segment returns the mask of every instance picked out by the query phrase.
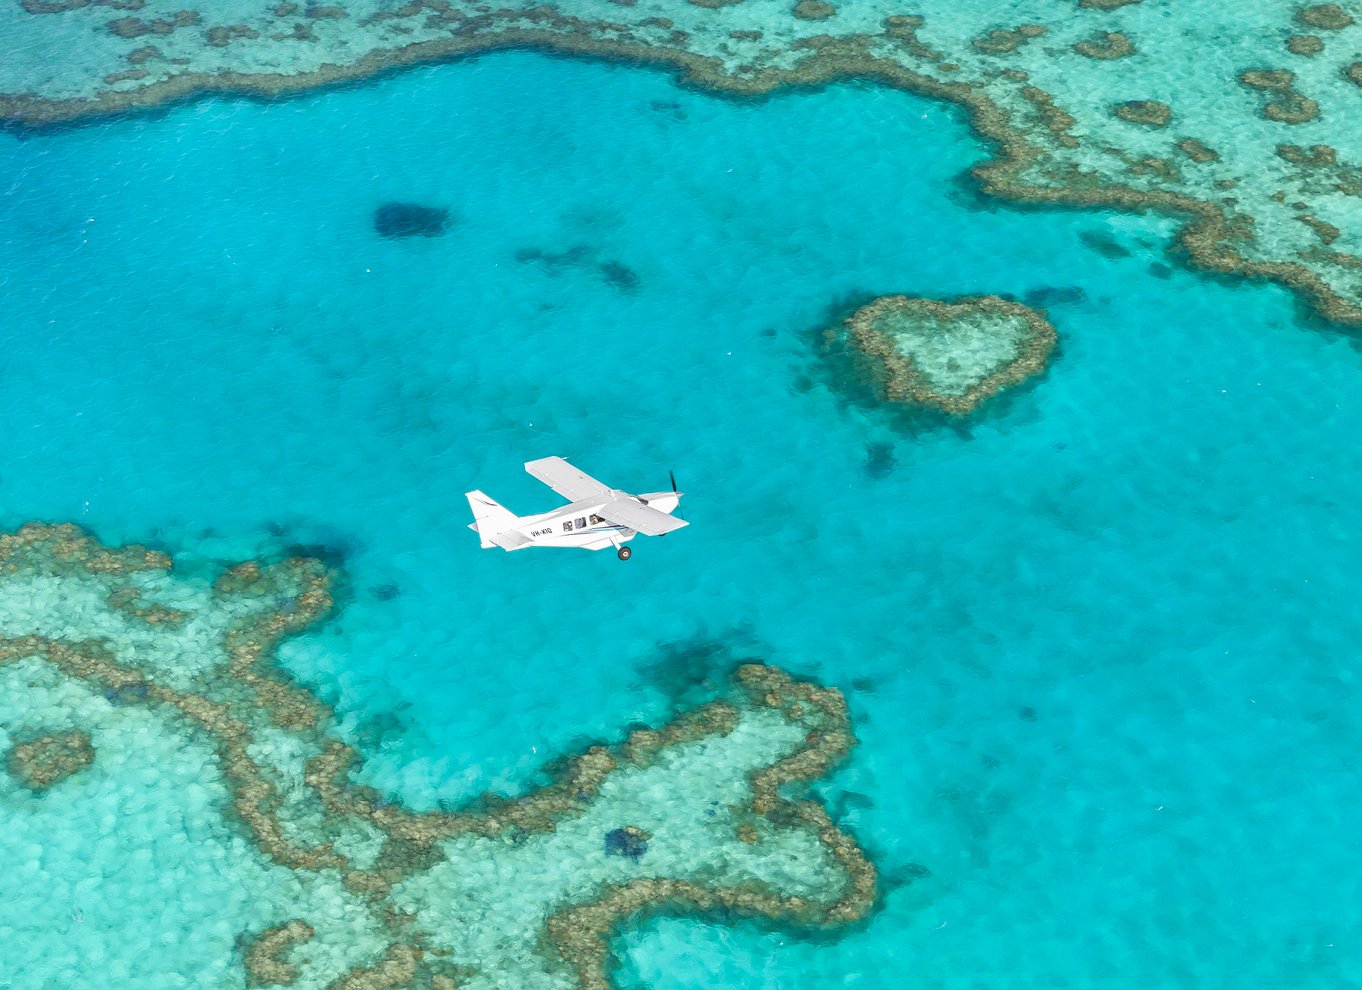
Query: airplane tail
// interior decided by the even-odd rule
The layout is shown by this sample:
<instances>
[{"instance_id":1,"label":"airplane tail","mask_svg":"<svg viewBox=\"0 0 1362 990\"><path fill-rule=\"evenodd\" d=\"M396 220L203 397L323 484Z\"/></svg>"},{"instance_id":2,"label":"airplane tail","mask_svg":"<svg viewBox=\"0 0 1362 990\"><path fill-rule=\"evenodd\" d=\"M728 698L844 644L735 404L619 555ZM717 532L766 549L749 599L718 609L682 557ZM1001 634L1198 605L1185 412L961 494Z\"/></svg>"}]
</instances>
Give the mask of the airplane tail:
<instances>
[{"instance_id":1,"label":"airplane tail","mask_svg":"<svg viewBox=\"0 0 1362 990\"><path fill-rule=\"evenodd\" d=\"M487 548L502 545L496 538L506 531L513 528L520 518L482 492L476 490L465 494L476 521L468 527L479 533L482 547Z\"/></svg>"}]
</instances>

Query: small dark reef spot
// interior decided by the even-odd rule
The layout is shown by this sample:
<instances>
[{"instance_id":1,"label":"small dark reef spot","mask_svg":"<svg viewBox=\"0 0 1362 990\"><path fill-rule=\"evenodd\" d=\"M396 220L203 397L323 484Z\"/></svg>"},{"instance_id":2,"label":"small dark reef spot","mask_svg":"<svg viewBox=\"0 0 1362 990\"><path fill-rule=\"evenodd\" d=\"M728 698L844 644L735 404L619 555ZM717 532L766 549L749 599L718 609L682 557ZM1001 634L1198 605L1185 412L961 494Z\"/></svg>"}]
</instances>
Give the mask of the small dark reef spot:
<instances>
[{"instance_id":1,"label":"small dark reef spot","mask_svg":"<svg viewBox=\"0 0 1362 990\"><path fill-rule=\"evenodd\" d=\"M604 848L606 856L621 856L637 863L647 851L647 840L652 836L647 832L632 825L610 830L605 837Z\"/></svg>"},{"instance_id":2,"label":"small dark reef spot","mask_svg":"<svg viewBox=\"0 0 1362 990\"><path fill-rule=\"evenodd\" d=\"M1079 232L1079 238L1085 245L1105 258L1116 259L1129 257L1132 253L1117 241L1108 232L1097 230L1087 230Z\"/></svg>"},{"instance_id":3,"label":"small dark reef spot","mask_svg":"<svg viewBox=\"0 0 1362 990\"><path fill-rule=\"evenodd\" d=\"M889 443L879 442L867 445L863 468L868 477L878 480L888 476L895 470L896 462L893 445Z\"/></svg>"},{"instance_id":4,"label":"small dark reef spot","mask_svg":"<svg viewBox=\"0 0 1362 990\"><path fill-rule=\"evenodd\" d=\"M661 113L671 117L677 120L685 120L687 115L680 102L653 100L650 105L651 109L655 112Z\"/></svg>"},{"instance_id":5,"label":"small dark reef spot","mask_svg":"<svg viewBox=\"0 0 1362 990\"><path fill-rule=\"evenodd\" d=\"M1087 297L1085 292L1082 288L1075 286L1063 286L1059 287L1042 287L1026 292L1023 298L1025 304L1034 308L1044 308L1055 305L1076 304L1085 302Z\"/></svg>"},{"instance_id":6,"label":"small dark reef spot","mask_svg":"<svg viewBox=\"0 0 1362 990\"><path fill-rule=\"evenodd\" d=\"M589 245L579 244L560 252L547 251L534 247L526 247L515 250L515 260L523 264L537 263L550 277L557 277L570 268L583 269L594 268L602 280L611 287L623 293L634 293L640 286L640 277L635 271L617 260L598 260L598 249Z\"/></svg>"},{"instance_id":7,"label":"small dark reef spot","mask_svg":"<svg viewBox=\"0 0 1362 990\"><path fill-rule=\"evenodd\" d=\"M604 281L613 288L622 292L631 293L639 289L640 279L636 272L618 261L608 260L599 264L599 270Z\"/></svg>"},{"instance_id":8,"label":"small dark reef spot","mask_svg":"<svg viewBox=\"0 0 1362 990\"><path fill-rule=\"evenodd\" d=\"M450 215L447 209L406 203L388 202L375 209L373 222L376 233L385 238L396 238L417 236L434 237L443 235L450 221Z\"/></svg>"}]
</instances>

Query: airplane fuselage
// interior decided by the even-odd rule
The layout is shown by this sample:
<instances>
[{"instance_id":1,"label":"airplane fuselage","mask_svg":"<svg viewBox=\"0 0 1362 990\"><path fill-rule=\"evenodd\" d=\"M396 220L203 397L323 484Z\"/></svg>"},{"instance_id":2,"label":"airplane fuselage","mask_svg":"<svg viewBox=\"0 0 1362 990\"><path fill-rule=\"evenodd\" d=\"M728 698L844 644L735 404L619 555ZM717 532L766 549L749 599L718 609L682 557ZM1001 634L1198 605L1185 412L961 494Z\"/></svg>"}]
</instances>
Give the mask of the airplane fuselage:
<instances>
[{"instance_id":1,"label":"airplane fuselage","mask_svg":"<svg viewBox=\"0 0 1362 990\"><path fill-rule=\"evenodd\" d=\"M514 530L527 538L527 542L513 549L523 549L530 546L559 546L597 550L619 545L634 538L636 530L610 522L598 513L611 499L603 497L593 497L568 504L548 512L519 518ZM679 504L679 494L672 492L657 492L634 496L616 491L611 494L637 500L642 504L669 514L673 513Z\"/></svg>"},{"instance_id":2,"label":"airplane fuselage","mask_svg":"<svg viewBox=\"0 0 1362 990\"><path fill-rule=\"evenodd\" d=\"M469 527L479 534L482 548L498 547L508 552L532 546L557 546L597 550L613 546L621 560L628 560L632 550L622 545L637 535L663 535L689 525L685 520L673 516L682 494L676 490L673 476L673 490L635 495L605 485L585 474L560 457L552 456L526 462L525 470L569 501L567 505L536 515L518 516L479 489L465 493L475 520Z\"/></svg>"}]
</instances>

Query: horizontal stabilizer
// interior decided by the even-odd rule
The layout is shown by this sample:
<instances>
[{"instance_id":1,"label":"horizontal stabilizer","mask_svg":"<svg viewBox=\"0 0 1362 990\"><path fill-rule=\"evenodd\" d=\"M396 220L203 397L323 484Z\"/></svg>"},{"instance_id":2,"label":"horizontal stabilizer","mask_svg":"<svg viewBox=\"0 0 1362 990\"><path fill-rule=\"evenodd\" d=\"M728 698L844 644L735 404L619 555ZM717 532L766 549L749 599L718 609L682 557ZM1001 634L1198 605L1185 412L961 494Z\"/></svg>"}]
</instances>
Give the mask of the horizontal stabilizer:
<instances>
[{"instance_id":1,"label":"horizontal stabilizer","mask_svg":"<svg viewBox=\"0 0 1362 990\"><path fill-rule=\"evenodd\" d=\"M492 543L501 548L508 551L513 550L531 543L531 539L516 530L509 530L490 537Z\"/></svg>"},{"instance_id":2,"label":"horizontal stabilizer","mask_svg":"<svg viewBox=\"0 0 1362 990\"><path fill-rule=\"evenodd\" d=\"M560 495L570 501L578 501L608 492L610 488L582 472L560 457L547 457L525 463L526 471Z\"/></svg>"},{"instance_id":3,"label":"horizontal stabilizer","mask_svg":"<svg viewBox=\"0 0 1362 990\"><path fill-rule=\"evenodd\" d=\"M686 521L631 499L618 498L607 503L596 511L601 516L610 522L628 527L648 536L658 536L688 526Z\"/></svg>"}]
</instances>

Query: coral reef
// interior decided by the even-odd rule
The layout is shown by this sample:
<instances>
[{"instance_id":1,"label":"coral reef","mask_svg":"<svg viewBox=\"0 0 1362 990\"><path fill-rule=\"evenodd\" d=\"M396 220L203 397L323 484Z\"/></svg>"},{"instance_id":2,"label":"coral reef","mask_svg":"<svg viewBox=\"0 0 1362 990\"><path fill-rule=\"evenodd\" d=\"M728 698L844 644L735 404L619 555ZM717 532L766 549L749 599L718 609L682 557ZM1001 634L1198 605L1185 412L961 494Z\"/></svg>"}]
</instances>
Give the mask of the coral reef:
<instances>
[{"instance_id":1,"label":"coral reef","mask_svg":"<svg viewBox=\"0 0 1362 990\"><path fill-rule=\"evenodd\" d=\"M299 972L298 968L280 957L295 946L306 942L315 936L316 930L310 925L300 919L293 919L286 923L269 929L248 940L249 944L244 954L247 986L252 987L271 985L292 985L298 980Z\"/></svg>"},{"instance_id":2,"label":"coral reef","mask_svg":"<svg viewBox=\"0 0 1362 990\"><path fill-rule=\"evenodd\" d=\"M1362 84L1362 29L1351 7L1266 0L1247 18L1229 4L1191 9L1168 0L1036 0L1025 7L1025 23L999 24L991 7L926 0L908 13L887 14L873 5L706 0L666 7L612 0L564 0L550 8L527 0L489 6L469 0L418 0L393 6L365 0L334 6L242 0L227 23L216 10L185 8L170 0L32 0L0 8L0 35L15 54L0 61L0 116L31 126L156 105L199 92L281 93L366 77L395 67L474 53L523 47L671 67L686 84L742 96L847 79L862 79L962 105L975 129L997 149L997 157L973 169L986 193L1016 201L1169 213L1184 221L1176 245L1181 256L1209 271L1273 280L1291 286L1331 320L1362 325L1362 194L1273 170L1274 148L1289 127L1297 143L1334 145L1347 161L1362 161L1362 140L1346 125L1355 116L1356 84ZM1313 216L1341 231L1331 251L1322 254L1300 215ZM1191 156L1196 168L1177 168L1175 150L1193 146L1216 149L1217 158ZM1169 127L1130 106L1173 106ZM139 11L110 21L108 8ZM156 35L155 56L146 54L148 34ZM22 56L35 50L52 52L45 60Z\"/></svg>"},{"instance_id":3,"label":"coral reef","mask_svg":"<svg viewBox=\"0 0 1362 990\"><path fill-rule=\"evenodd\" d=\"M415 812L350 779L361 755L339 737L335 713L288 677L275 661L280 642L322 620L332 607L333 571L311 558L243 562L207 582L175 575L168 556L139 547L105 548L74 526L30 525L0 537L0 679L12 705L29 691L36 712L50 689L82 689L98 711L139 713L138 745L186 740L212 754L224 791L217 808L291 889L262 923L240 934L238 948L249 984L321 987L603 988L609 986L607 938L627 917L653 910L728 911L829 928L866 916L873 903L877 875L859 848L801 788L836 765L854 744L843 696L760 664L740 666L721 696L656 728L633 730L618 746L596 745L558 765L552 784L512 800L490 796L463 810ZM90 761L90 737L68 732L18 742L9 753L10 770L36 789L49 786ZM151 622L148 612L171 604L180 620Z\"/></svg>"},{"instance_id":4,"label":"coral reef","mask_svg":"<svg viewBox=\"0 0 1362 990\"><path fill-rule=\"evenodd\" d=\"M1119 32L1105 32L1076 42L1073 46L1074 51L1086 57L1099 60L1112 60L1127 57L1136 53L1135 47L1127 35Z\"/></svg>"},{"instance_id":5,"label":"coral reef","mask_svg":"<svg viewBox=\"0 0 1362 990\"><path fill-rule=\"evenodd\" d=\"M966 414L1004 388L1042 371L1057 339L1054 329L1037 309L994 296L969 297L946 301L904 296L884 296L857 310L847 321L851 340L859 349L884 364L886 393L891 400L931 406L956 415Z\"/></svg>"},{"instance_id":6,"label":"coral reef","mask_svg":"<svg viewBox=\"0 0 1362 990\"><path fill-rule=\"evenodd\" d=\"M1167 126L1172 116L1171 108L1166 103L1150 100L1136 100L1117 104L1112 111L1114 116L1124 121L1160 128Z\"/></svg>"},{"instance_id":7,"label":"coral reef","mask_svg":"<svg viewBox=\"0 0 1362 990\"><path fill-rule=\"evenodd\" d=\"M7 756L7 767L10 773L26 787L35 792L43 791L62 781L90 765L96 756L88 734L77 729L46 734L15 743Z\"/></svg>"}]
</instances>

